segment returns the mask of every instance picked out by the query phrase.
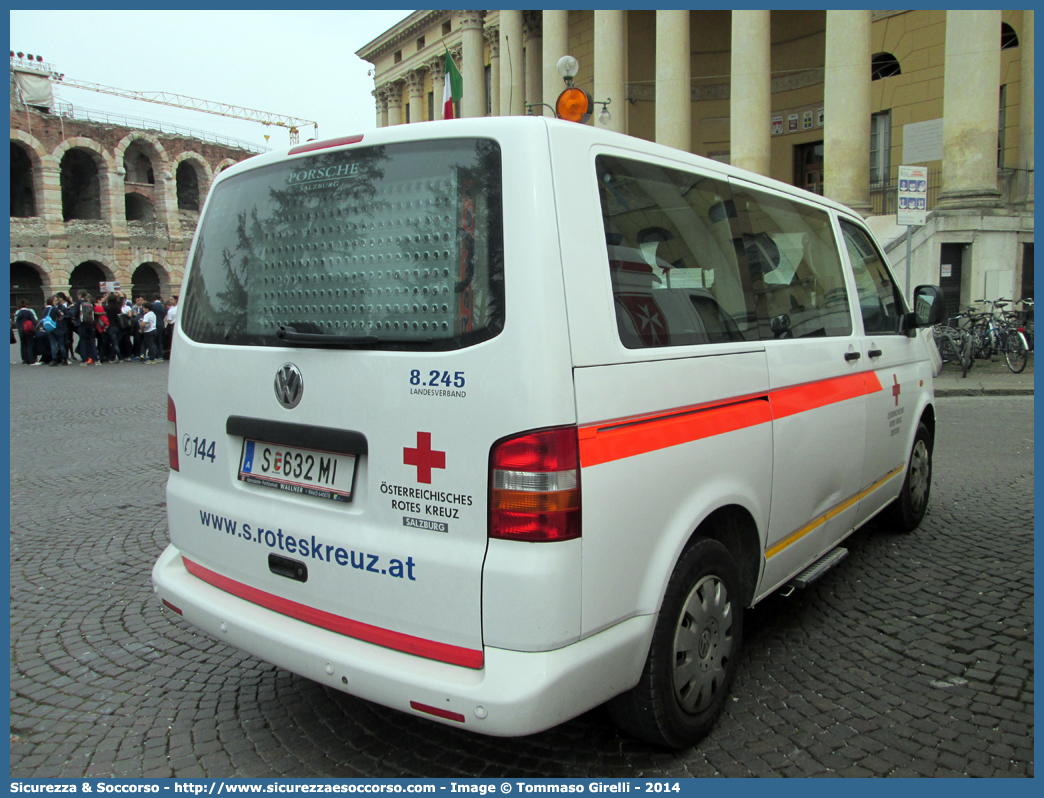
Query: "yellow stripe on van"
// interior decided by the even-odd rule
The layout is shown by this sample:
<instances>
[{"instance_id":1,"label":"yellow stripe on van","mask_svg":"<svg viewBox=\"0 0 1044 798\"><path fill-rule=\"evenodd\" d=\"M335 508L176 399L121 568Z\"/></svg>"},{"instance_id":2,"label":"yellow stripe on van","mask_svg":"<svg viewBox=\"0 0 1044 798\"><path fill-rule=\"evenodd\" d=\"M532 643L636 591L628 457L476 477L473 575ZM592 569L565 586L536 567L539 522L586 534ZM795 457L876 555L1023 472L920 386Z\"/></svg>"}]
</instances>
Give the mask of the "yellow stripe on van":
<instances>
[{"instance_id":1,"label":"yellow stripe on van","mask_svg":"<svg viewBox=\"0 0 1044 798\"><path fill-rule=\"evenodd\" d=\"M827 521L844 511L863 498L867 496L890 479L904 471L904 466L899 466L860 492L838 504L819 517L782 540L766 551L766 559L771 558Z\"/></svg>"}]
</instances>

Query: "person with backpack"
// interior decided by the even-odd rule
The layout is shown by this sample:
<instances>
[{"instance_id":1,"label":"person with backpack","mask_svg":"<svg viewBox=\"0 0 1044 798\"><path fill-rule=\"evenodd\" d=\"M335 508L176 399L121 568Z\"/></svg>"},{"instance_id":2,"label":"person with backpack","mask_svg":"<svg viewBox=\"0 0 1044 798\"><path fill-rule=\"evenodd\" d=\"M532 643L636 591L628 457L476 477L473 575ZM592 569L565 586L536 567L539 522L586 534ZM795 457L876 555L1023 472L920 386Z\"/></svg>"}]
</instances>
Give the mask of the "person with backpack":
<instances>
[{"instance_id":1,"label":"person with backpack","mask_svg":"<svg viewBox=\"0 0 1044 798\"><path fill-rule=\"evenodd\" d=\"M60 301L59 295L54 295L49 301L50 306L41 323L49 339L51 354L50 366L68 365L68 352L66 348L66 341L67 323L64 305Z\"/></svg>"},{"instance_id":2,"label":"person with backpack","mask_svg":"<svg viewBox=\"0 0 1044 798\"><path fill-rule=\"evenodd\" d=\"M76 329L76 316L77 310L70 297L63 292L60 292L56 295L59 301L64 322L63 331L67 356L67 363L76 360L75 351L73 347L73 334Z\"/></svg>"},{"instance_id":3,"label":"person with backpack","mask_svg":"<svg viewBox=\"0 0 1044 798\"><path fill-rule=\"evenodd\" d=\"M36 356L33 347L37 321L36 313L28 306L28 302L24 299L19 302L19 307L14 319L19 338L21 359L25 365L33 365L36 361Z\"/></svg>"},{"instance_id":4,"label":"person with backpack","mask_svg":"<svg viewBox=\"0 0 1044 798\"><path fill-rule=\"evenodd\" d=\"M125 335L123 320L126 318L122 312L122 301L116 293L110 293L105 300L105 314L108 324L107 332L110 344L110 361L117 363L122 362L125 356L123 349L123 343Z\"/></svg>"},{"instance_id":5,"label":"person with backpack","mask_svg":"<svg viewBox=\"0 0 1044 798\"><path fill-rule=\"evenodd\" d=\"M111 342L108 333L109 321L103 305L102 299L99 297L95 302L93 308L94 323L98 346L98 358L96 362L98 365L111 359Z\"/></svg>"},{"instance_id":6,"label":"person with backpack","mask_svg":"<svg viewBox=\"0 0 1044 798\"><path fill-rule=\"evenodd\" d=\"M96 333L94 309L94 300L85 290L81 290L78 295L78 300L76 304L76 320L79 337L80 359L83 366L99 364L99 358L96 343Z\"/></svg>"}]
</instances>

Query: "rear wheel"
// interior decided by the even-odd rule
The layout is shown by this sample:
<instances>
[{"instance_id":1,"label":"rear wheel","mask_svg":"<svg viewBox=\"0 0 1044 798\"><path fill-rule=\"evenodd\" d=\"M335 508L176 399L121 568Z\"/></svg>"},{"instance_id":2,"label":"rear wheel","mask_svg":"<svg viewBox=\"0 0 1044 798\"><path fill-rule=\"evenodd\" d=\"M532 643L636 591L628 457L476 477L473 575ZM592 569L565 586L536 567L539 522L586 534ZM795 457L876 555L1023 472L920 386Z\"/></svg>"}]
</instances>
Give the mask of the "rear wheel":
<instances>
[{"instance_id":1,"label":"rear wheel","mask_svg":"<svg viewBox=\"0 0 1044 798\"><path fill-rule=\"evenodd\" d=\"M921 421L917 428L903 486L899 497L886 509L885 514L887 520L902 531L911 531L918 527L926 512L931 486L933 440L926 425Z\"/></svg>"},{"instance_id":2,"label":"rear wheel","mask_svg":"<svg viewBox=\"0 0 1044 798\"><path fill-rule=\"evenodd\" d=\"M971 366L971 344L970 337L965 334L960 334L955 336L954 341L954 346L957 351L962 372L962 378L966 377L967 373Z\"/></svg>"},{"instance_id":3,"label":"rear wheel","mask_svg":"<svg viewBox=\"0 0 1044 798\"><path fill-rule=\"evenodd\" d=\"M696 541L681 557L670 580L661 608L644 670L638 685L608 703L609 711L617 725L630 734L646 741L671 748L684 748L693 745L709 731L722 708L735 670L742 641L743 610L738 570L727 549L715 540Z\"/></svg>"},{"instance_id":4,"label":"rear wheel","mask_svg":"<svg viewBox=\"0 0 1044 798\"><path fill-rule=\"evenodd\" d=\"M1027 345L1021 333L1016 330L1011 330L1006 335L1004 351L1006 362L1010 370L1014 373L1020 373L1025 369L1027 361Z\"/></svg>"},{"instance_id":5,"label":"rear wheel","mask_svg":"<svg viewBox=\"0 0 1044 798\"><path fill-rule=\"evenodd\" d=\"M967 332L963 340L964 372L966 377L967 371L971 369L974 364L975 354L974 356L975 343L973 335Z\"/></svg>"}]
</instances>

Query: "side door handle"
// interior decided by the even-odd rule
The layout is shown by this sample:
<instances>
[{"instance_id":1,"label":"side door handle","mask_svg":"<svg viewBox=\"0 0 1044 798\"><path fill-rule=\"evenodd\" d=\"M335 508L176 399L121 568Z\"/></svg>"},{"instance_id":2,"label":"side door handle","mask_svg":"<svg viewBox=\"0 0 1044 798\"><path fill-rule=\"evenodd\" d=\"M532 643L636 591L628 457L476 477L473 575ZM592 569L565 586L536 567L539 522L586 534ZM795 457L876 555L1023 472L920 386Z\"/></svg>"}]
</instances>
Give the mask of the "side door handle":
<instances>
[{"instance_id":1,"label":"side door handle","mask_svg":"<svg viewBox=\"0 0 1044 798\"><path fill-rule=\"evenodd\" d=\"M861 356L859 352L847 352L844 356L845 360L851 362L859 359Z\"/></svg>"},{"instance_id":2,"label":"side door handle","mask_svg":"<svg viewBox=\"0 0 1044 798\"><path fill-rule=\"evenodd\" d=\"M883 354L882 350L876 349L870 349L867 353L869 358L880 358Z\"/></svg>"}]
</instances>

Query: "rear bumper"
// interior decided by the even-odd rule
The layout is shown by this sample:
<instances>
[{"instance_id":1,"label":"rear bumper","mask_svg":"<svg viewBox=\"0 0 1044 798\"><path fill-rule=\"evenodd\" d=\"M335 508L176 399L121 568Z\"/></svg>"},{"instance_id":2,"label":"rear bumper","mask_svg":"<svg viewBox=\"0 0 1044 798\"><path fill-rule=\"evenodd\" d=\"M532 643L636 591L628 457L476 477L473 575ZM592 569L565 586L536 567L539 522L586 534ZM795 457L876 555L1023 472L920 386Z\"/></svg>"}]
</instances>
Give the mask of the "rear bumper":
<instances>
[{"instance_id":1,"label":"rear bumper","mask_svg":"<svg viewBox=\"0 0 1044 798\"><path fill-rule=\"evenodd\" d=\"M179 550L170 545L152 569L155 593L179 609L187 621L218 639L276 665L323 684L388 707L480 733L497 736L520 736L548 729L598 705L635 684L640 676L657 617L638 616L563 648L544 652L517 652L485 646L484 668L476 670L426 659L328 631L262 607L227 593L193 576L186 570ZM445 717L431 714L432 707Z\"/></svg>"}]
</instances>

